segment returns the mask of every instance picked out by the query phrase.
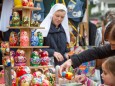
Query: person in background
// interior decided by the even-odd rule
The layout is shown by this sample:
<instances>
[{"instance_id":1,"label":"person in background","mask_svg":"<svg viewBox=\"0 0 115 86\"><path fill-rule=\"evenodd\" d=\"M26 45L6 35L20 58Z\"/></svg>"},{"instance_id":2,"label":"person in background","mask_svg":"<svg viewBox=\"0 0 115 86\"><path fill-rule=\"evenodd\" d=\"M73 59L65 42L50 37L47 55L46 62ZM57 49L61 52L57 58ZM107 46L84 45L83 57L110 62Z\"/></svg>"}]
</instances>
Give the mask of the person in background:
<instances>
[{"instance_id":1,"label":"person in background","mask_svg":"<svg viewBox=\"0 0 115 86\"><path fill-rule=\"evenodd\" d=\"M108 42L110 43L103 46L98 47L94 47L90 49L86 50L79 54L75 54L69 57L71 58L68 60L60 66L60 70L59 71L61 75L63 70L68 70L68 67L69 69L72 65L74 69L75 68L81 65L82 63L97 59L101 59L111 56L115 55L115 20L111 20L113 21L109 24L113 23L111 27L110 29L109 27L110 30L107 34L109 33L108 38Z\"/></svg>"},{"instance_id":2,"label":"person in background","mask_svg":"<svg viewBox=\"0 0 115 86\"><path fill-rule=\"evenodd\" d=\"M101 75L104 82L104 84L99 84L96 82L95 82L84 75L76 75L75 77L75 81L79 82L86 85L87 86L106 86L104 85L108 86L106 85L111 86L115 86L115 66L114 68L115 62L115 56L111 57L110 57L106 60L105 61L102 65L102 67L103 73Z\"/></svg>"},{"instance_id":3,"label":"person in background","mask_svg":"<svg viewBox=\"0 0 115 86\"><path fill-rule=\"evenodd\" d=\"M70 41L70 36L68 22L67 9L65 5L57 3L57 4L54 5L51 9L49 13L40 25L40 27L45 27L45 29L43 30L38 30L35 32L40 32L38 31L42 32L43 36L45 37L44 40L44 46L49 46L49 48L44 50L48 51L49 55L49 57L52 57L53 55L54 59L54 65L57 66L55 65L60 65L64 62L66 61L66 57L63 55L67 52L69 52L69 50L67 48L67 43L71 42Z\"/></svg>"}]
</instances>

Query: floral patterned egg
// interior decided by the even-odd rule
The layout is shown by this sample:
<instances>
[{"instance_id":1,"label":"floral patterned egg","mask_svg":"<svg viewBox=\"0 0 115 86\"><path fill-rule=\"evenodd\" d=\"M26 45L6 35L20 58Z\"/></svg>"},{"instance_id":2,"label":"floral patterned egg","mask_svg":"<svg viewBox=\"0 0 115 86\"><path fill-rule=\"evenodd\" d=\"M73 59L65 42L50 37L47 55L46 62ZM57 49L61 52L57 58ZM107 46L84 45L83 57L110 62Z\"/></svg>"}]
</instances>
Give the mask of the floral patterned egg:
<instances>
[{"instance_id":1,"label":"floral patterned egg","mask_svg":"<svg viewBox=\"0 0 115 86\"><path fill-rule=\"evenodd\" d=\"M21 31L20 36L20 46L29 46L29 39L27 31Z\"/></svg>"},{"instance_id":2,"label":"floral patterned egg","mask_svg":"<svg viewBox=\"0 0 115 86\"><path fill-rule=\"evenodd\" d=\"M16 46L18 42L18 36L16 32L12 32L10 33L9 42L10 46Z\"/></svg>"}]
</instances>

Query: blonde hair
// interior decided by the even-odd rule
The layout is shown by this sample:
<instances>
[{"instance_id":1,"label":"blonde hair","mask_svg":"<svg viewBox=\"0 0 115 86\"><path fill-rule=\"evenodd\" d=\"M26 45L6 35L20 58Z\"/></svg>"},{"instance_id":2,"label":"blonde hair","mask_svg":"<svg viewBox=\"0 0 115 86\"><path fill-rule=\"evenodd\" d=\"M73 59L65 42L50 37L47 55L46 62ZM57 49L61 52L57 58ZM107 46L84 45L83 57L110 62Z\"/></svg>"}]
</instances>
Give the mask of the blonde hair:
<instances>
[{"instance_id":1,"label":"blonde hair","mask_svg":"<svg viewBox=\"0 0 115 86\"><path fill-rule=\"evenodd\" d=\"M115 76L115 66L114 68L115 64L115 56L111 57L110 57L104 62L105 64L105 68L108 70Z\"/></svg>"}]
</instances>

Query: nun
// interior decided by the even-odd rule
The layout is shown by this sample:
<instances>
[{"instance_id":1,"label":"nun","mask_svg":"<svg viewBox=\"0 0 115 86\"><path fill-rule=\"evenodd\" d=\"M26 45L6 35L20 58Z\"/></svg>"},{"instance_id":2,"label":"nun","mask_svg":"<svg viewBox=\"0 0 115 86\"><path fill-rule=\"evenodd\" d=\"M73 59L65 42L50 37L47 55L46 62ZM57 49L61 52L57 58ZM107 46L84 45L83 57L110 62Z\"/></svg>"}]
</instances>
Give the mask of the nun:
<instances>
[{"instance_id":1,"label":"nun","mask_svg":"<svg viewBox=\"0 0 115 86\"><path fill-rule=\"evenodd\" d=\"M44 27L46 28L41 30L37 29L36 32L42 32L42 33L44 37L44 46L49 46L49 48L44 50L48 51L49 55L49 57L53 57L54 61L54 66L59 65L60 65L66 61L65 53L69 52L69 48L68 50L67 45L70 41L70 36L68 22L67 10L66 6L60 3L58 3L54 5L51 9L49 13L40 25L40 27Z\"/></svg>"}]
</instances>

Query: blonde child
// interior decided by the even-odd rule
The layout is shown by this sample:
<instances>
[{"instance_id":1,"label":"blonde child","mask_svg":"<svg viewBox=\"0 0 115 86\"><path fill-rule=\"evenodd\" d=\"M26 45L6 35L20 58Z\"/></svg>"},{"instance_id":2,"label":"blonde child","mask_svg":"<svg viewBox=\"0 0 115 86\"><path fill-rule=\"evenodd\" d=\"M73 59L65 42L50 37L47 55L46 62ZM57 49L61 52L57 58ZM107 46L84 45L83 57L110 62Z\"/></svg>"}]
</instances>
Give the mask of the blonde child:
<instances>
[{"instance_id":1,"label":"blonde child","mask_svg":"<svg viewBox=\"0 0 115 86\"><path fill-rule=\"evenodd\" d=\"M84 75L76 75L75 78L76 81L82 83L86 85L84 86L115 86L115 56L109 58L102 64L102 68L103 72L101 75L104 82L104 84L99 84L88 78Z\"/></svg>"}]
</instances>

